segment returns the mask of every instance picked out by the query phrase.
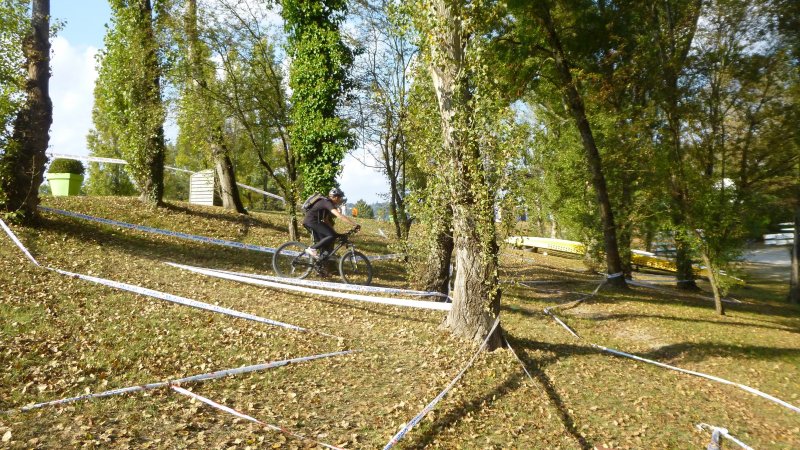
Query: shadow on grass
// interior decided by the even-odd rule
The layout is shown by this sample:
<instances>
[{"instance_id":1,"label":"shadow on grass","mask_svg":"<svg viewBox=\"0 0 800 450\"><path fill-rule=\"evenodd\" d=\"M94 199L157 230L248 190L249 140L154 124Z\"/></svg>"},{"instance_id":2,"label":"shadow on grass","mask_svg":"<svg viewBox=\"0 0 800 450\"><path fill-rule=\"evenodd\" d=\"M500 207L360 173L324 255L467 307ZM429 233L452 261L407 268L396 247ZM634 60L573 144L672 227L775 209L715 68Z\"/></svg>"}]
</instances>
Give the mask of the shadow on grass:
<instances>
[{"instance_id":1,"label":"shadow on grass","mask_svg":"<svg viewBox=\"0 0 800 450\"><path fill-rule=\"evenodd\" d=\"M98 224L71 221L67 220L43 218L39 229L55 233L72 235L86 243L93 243L102 247L114 247L125 253L147 259L161 261L173 261L188 264L201 264L211 263L230 268L232 260L238 264L246 264L261 270L266 270L270 268L271 254L188 241L179 243L165 241L174 238L160 237L156 240L150 237L138 236L132 232L120 232ZM34 242L30 245L34 251L38 248Z\"/></svg>"},{"instance_id":2,"label":"shadow on grass","mask_svg":"<svg viewBox=\"0 0 800 450\"><path fill-rule=\"evenodd\" d=\"M505 395L518 389L522 384L523 375L520 371L507 377L504 381L497 385L490 391L481 396L468 401L464 401L454 407L451 411L444 415L439 417L430 425L425 428L423 432L415 435L414 439L408 440L407 448L425 448L432 444L434 439L441 433L471 414L475 413L479 414L484 405L494 402Z\"/></svg>"},{"instance_id":3,"label":"shadow on grass","mask_svg":"<svg viewBox=\"0 0 800 450\"><path fill-rule=\"evenodd\" d=\"M676 290L674 295L668 292L660 292L646 288L630 287L629 291L625 292L601 290L599 295L591 298L590 302L594 304L606 304L624 302L633 302L651 305L678 306L695 308L707 311L714 311L714 305L713 300L699 297L697 293L687 293ZM788 304L784 305L750 302L752 303L725 303L726 311L747 313L792 319L800 319L800 307ZM761 320L756 318L748 317L749 320ZM796 325L785 325L794 328ZM710 296L712 294L704 293Z\"/></svg>"},{"instance_id":4,"label":"shadow on grass","mask_svg":"<svg viewBox=\"0 0 800 450\"><path fill-rule=\"evenodd\" d=\"M606 321L613 320L622 321L640 319L647 319L649 318L683 322L698 323L706 323L714 325L741 327L749 327L783 331L793 333L800 333L800 328L788 325L786 327L762 325L758 324L737 322L733 322L721 320L714 321L705 319L677 317L673 316L654 314L641 314L628 313L624 314L607 314L594 316L591 320L598 321Z\"/></svg>"},{"instance_id":5,"label":"shadow on grass","mask_svg":"<svg viewBox=\"0 0 800 450\"><path fill-rule=\"evenodd\" d=\"M593 348L563 344L551 344L533 341L528 339L505 336L512 348L521 349L517 354L524 363L534 379L541 385L549 399L565 429L575 440L581 449L587 450L593 447L584 436L578 430L572 417L569 413L569 408L564 402L544 368L548 365L555 362L560 356L546 358L539 361L528 356L525 350L537 349L552 352L558 355L567 354L567 355L597 353Z\"/></svg>"},{"instance_id":6,"label":"shadow on grass","mask_svg":"<svg viewBox=\"0 0 800 450\"><path fill-rule=\"evenodd\" d=\"M314 295L297 292L293 292L293 294L336 307L344 307L364 311L373 314L381 316L434 325L438 325L441 321L432 319L424 319L407 315L398 314L380 311L375 308L360 306L354 301L342 299L338 301L328 300L324 298L320 298Z\"/></svg>"},{"instance_id":7,"label":"shadow on grass","mask_svg":"<svg viewBox=\"0 0 800 450\"><path fill-rule=\"evenodd\" d=\"M708 343L696 343L686 342L664 346L646 353L639 353L638 356L657 360L662 362L680 358L681 362L699 362L711 357L721 357L766 360L773 360L777 359L788 360L800 359L800 348L780 348L761 346L739 346L726 344Z\"/></svg>"},{"instance_id":8,"label":"shadow on grass","mask_svg":"<svg viewBox=\"0 0 800 450\"><path fill-rule=\"evenodd\" d=\"M264 220L255 217L251 215L238 214L234 215L230 212L221 212L217 213L209 211L199 210L176 204L167 202L163 208L173 213L180 213L212 220L221 221L245 227L245 235L250 225L256 225L284 233L288 236L288 230L286 226L280 226Z\"/></svg>"}]
</instances>

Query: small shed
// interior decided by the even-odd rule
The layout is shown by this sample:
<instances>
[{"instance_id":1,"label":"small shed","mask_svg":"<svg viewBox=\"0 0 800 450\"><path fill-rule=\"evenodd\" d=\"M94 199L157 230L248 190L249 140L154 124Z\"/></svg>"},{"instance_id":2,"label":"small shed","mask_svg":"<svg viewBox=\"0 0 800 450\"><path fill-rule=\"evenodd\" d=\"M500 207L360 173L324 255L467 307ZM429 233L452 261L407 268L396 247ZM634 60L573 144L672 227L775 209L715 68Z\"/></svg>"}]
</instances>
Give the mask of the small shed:
<instances>
[{"instance_id":1,"label":"small shed","mask_svg":"<svg viewBox=\"0 0 800 450\"><path fill-rule=\"evenodd\" d=\"M194 204L213 206L221 206L222 202L219 193L218 182L214 170L210 169L193 173L190 178L189 203Z\"/></svg>"}]
</instances>

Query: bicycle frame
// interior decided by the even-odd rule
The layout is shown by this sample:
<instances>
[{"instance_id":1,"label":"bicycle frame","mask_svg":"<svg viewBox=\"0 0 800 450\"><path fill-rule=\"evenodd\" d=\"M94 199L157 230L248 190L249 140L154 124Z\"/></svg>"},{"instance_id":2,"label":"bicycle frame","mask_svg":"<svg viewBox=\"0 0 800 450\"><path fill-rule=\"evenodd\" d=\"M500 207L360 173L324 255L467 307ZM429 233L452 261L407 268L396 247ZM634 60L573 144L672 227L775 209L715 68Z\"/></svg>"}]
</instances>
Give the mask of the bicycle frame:
<instances>
[{"instance_id":1,"label":"bicycle frame","mask_svg":"<svg viewBox=\"0 0 800 450\"><path fill-rule=\"evenodd\" d=\"M338 236L336 240L336 244L332 251L322 258L316 261L314 265L317 266L322 263L327 261L333 257L342 247L346 247L348 251L355 251L355 244L349 241L349 233Z\"/></svg>"}]
</instances>

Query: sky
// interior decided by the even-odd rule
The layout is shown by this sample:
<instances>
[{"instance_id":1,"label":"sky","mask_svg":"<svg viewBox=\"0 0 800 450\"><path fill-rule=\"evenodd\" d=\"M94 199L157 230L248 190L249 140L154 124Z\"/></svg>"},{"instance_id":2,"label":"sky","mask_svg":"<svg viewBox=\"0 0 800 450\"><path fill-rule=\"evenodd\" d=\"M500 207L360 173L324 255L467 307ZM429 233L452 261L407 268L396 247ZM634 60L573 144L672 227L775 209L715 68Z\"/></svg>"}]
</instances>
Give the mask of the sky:
<instances>
[{"instance_id":1,"label":"sky","mask_svg":"<svg viewBox=\"0 0 800 450\"><path fill-rule=\"evenodd\" d=\"M102 47L106 24L110 23L110 11L107 0L81 0L80 2L56 1L51 3L51 17L63 22L63 27L51 41L53 58L51 63L52 77L50 81L50 93L53 104L53 122L50 135L50 152L85 156L89 154L85 138L92 126L91 117L94 84L97 77L95 56ZM344 161L344 169L338 180L351 203L362 199L369 203L383 202L389 186L382 174L371 168L364 166L349 154ZM173 138L176 133L174 126L167 125L167 136ZM364 153L357 149L356 153Z\"/></svg>"}]
</instances>

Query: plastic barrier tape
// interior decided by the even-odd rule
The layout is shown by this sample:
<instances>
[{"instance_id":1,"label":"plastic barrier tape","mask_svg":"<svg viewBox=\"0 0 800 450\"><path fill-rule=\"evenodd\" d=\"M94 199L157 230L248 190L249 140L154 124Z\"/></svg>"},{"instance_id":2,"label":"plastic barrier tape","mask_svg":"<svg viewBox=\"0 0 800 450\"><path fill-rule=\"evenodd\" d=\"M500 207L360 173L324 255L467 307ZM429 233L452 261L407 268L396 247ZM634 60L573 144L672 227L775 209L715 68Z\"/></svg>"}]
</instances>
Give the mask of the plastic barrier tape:
<instances>
[{"instance_id":1,"label":"plastic barrier tape","mask_svg":"<svg viewBox=\"0 0 800 450\"><path fill-rule=\"evenodd\" d=\"M365 292L391 294L396 294L412 296L431 296L440 297L452 301L450 297L442 293L391 288L345 284L332 282L316 281L286 278L256 274L228 271L216 269L207 269L215 272L253 278L281 283L301 286L316 287L334 290L358 292Z\"/></svg>"},{"instance_id":2,"label":"plastic barrier tape","mask_svg":"<svg viewBox=\"0 0 800 450\"><path fill-rule=\"evenodd\" d=\"M255 321L281 327L307 332L312 331L301 327L272 320L226 308L213 305L187 298L129 284L81 274L65 271L50 267L46 267L39 264L17 238L10 228L0 219L0 224L13 241L34 264L38 266L64 275L81 279L114 288L167 301L236 317ZM316 332L322 335L338 338L337 336L330 335L320 332Z\"/></svg>"},{"instance_id":3,"label":"plastic barrier tape","mask_svg":"<svg viewBox=\"0 0 800 450\"><path fill-rule=\"evenodd\" d=\"M55 158L70 159L93 162L116 164L126 165L129 163L125 160L116 158L110 158L90 156L83 156L55 153L48 153L47 155ZM250 186L237 182L237 185L242 188L256 192L279 200L285 202L284 198L278 195ZM185 169L169 166L165 166L166 169L192 174L196 173L195 172Z\"/></svg>"},{"instance_id":4,"label":"plastic barrier tape","mask_svg":"<svg viewBox=\"0 0 800 450\"><path fill-rule=\"evenodd\" d=\"M38 206L40 210L52 213L95 222L146 232L164 235L189 240L218 245L270 253L274 253L276 249L256 245L190 234L186 233L155 228L146 226L131 224L123 222L67 211L42 206Z\"/></svg>"},{"instance_id":5,"label":"plastic barrier tape","mask_svg":"<svg viewBox=\"0 0 800 450\"><path fill-rule=\"evenodd\" d=\"M5 414L17 411L23 412L48 406L70 403L96 398L101 398L133 392L149 390L160 388L177 384L197 382L221 378L230 375L235 375L285 366L302 362L354 353L356 351L341 351L336 352L290 359L255 365L239 367L239 368L223 370L177 379L134 386L110 390L98 393L92 393L79 396L35 404L12 410L3 411L2 414Z\"/></svg>"},{"instance_id":6,"label":"plastic barrier tape","mask_svg":"<svg viewBox=\"0 0 800 450\"><path fill-rule=\"evenodd\" d=\"M300 440L309 442L329 449L338 450L345 450L340 448L323 443L292 432L285 428L266 423L260 420L229 407L220 404L200 395L191 392L178 386L170 386L174 391L204 403L212 407L240 418L260 425L268 429L282 433Z\"/></svg>"},{"instance_id":7,"label":"plastic barrier tape","mask_svg":"<svg viewBox=\"0 0 800 450\"><path fill-rule=\"evenodd\" d=\"M481 345L478 350L450 383L418 414L407 423L385 446L384 450L392 449L414 426L420 422L453 387L460 379L469 367L471 367L477 357L487 345L489 339L493 334L500 322L499 314L486 338Z\"/></svg>"},{"instance_id":8,"label":"plastic barrier tape","mask_svg":"<svg viewBox=\"0 0 800 450\"><path fill-rule=\"evenodd\" d=\"M712 432L712 441L707 448L710 449L712 448L721 449L721 443L718 436L722 436L730 440L746 450L753 450L752 448L735 438L734 436L730 435L727 429L703 423L696 424L697 430L703 431L708 430Z\"/></svg>"},{"instance_id":9,"label":"plastic barrier tape","mask_svg":"<svg viewBox=\"0 0 800 450\"><path fill-rule=\"evenodd\" d=\"M411 300L382 297L374 297L357 294L341 293L274 282L253 278L229 274L207 269L191 266L173 263L166 263L172 266L209 276L247 283L262 286L311 294L375 303L417 308L447 311L451 309L452 303L435 302Z\"/></svg>"}]
</instances>

